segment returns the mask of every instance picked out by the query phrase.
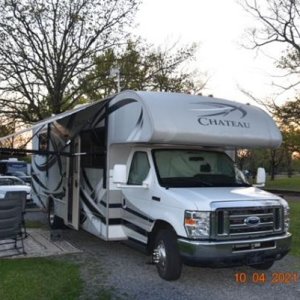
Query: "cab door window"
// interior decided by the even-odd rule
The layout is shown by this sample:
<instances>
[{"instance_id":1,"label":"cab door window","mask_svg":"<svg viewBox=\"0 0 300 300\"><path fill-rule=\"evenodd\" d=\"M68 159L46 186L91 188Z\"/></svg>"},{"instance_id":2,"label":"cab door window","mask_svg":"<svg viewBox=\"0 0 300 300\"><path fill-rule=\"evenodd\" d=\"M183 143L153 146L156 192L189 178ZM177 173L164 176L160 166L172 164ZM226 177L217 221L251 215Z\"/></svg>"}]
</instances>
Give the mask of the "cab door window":
<instances>
[{"instance_id":1,"label":"cab door window","mask_svg":"<svg viewBox=\"0 0 300 300\"><path fill-rule=\"evenodd\" d=\"M128 180L128 185L142 185L143 182L146 178L149 172L150 168L148 157L146 152L144 152L138 151L140 152L135 152L131 163Z\"/></svg>"}]
</instances>

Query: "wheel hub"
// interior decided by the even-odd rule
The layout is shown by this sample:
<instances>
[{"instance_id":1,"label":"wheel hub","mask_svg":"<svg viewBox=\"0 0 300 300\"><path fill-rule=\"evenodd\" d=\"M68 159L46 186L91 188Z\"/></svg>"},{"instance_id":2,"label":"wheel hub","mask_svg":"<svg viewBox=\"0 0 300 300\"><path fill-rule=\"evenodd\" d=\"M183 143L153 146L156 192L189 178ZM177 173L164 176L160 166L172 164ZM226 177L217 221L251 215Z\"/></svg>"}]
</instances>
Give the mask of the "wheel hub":
<instances>
[{"instance_id":1,"label":"wheel hub","mask_svg":"<svg viewBox=\"0 0 300 300\"><path fill-rule=\"evenodd\" d=\"M161 265L159 266L164 267L166 263L166 251L164 243L161 240L160 242L154 250L153 253L153 262L156 264Z\"/></svg>"}]
</instances>

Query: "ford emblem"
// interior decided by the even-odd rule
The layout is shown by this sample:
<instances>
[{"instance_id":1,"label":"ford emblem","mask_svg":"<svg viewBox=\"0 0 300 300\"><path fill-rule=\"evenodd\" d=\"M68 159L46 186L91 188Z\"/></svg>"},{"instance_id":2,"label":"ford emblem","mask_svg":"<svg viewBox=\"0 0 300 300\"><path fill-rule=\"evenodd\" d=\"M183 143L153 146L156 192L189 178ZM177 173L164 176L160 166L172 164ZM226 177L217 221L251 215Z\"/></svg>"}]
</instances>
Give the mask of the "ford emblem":
<instances>
[{"instance_id":1,"label":"ford emblem","mask_svg":"<svg viewBox=\"0 0 300 300\"><path fill-rule=\"evenodd\" d=\"M244 224L245 224L250 227L254 227L259 225L260 223L260 218L256 216L250 216L244 219Z\"/></svg>"}]
</instances>

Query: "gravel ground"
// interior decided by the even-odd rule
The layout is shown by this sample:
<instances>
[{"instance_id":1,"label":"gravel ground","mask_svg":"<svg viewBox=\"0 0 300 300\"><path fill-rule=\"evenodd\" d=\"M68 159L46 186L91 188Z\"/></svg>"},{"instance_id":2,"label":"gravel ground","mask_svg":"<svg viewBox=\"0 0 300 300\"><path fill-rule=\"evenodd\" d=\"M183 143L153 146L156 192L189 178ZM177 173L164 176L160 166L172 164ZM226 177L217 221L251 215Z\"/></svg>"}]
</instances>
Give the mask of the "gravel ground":
<instances>
[{"instance_id":1,"label":"gravel ground","mask_svg":"<svg viewBox=\"0 0 300 300\"><path fill-rule=\"evenodd\" d=\"M115 297L130 299L221 299L284 299L300 299L300 282L287 284L271 284L272 275L278 272L297 272L299 275L300 265L300 261L290 256L275 264L269 271L265 272L268 280L263 284L259 284L252 282L252 276L257 271L249 267L230 268L222 269L196 268L184 266L181 278L175 282L168 282L161 279L157 274L155 266L149 264L149 258L138 252L120 243L114 242L104 242L82 231L78 232L69 230L65 232L65 237L71 241L78 247L84 250L84 254L73 257L77 262L80 259L82 274L86 282L86 289L81 299L97 299L99 285L108 289L113 287ZM235 279L235 274L245 272L249 279L247 283L241 284L237 283Z\"/></svg>"},{"instance_id":2,"label":"gravel ground","mask_svg":"<svg viewBox=\"0 0 300 300\"><path fill-rule=\"evenodd\" d=\"M161 279L158 275L155 267L149 263L150 258L119 242L105 242L83 231L77 231L66 229L63 233L63 238L69 241L75 246L81 249L83 253L60 256L56 258L70 260L80 265L81 275L85 283L85 287L80 299L84 300L103 299L139 299L143 300L170 299L174 300L179 299L245 299L249 300L256 299L300 299L300 259L289 255L282 260L275 263L271 269L265 272L255 270L249 267L243 267L216 269L206 268L183 267L181 278L174 282L168 282ZM277 273L296 272L299 276L297 282L283 283L272 283L272 279ZM27 219L32 219L45 221L45 217L40 212L27 213ZM252 278L256 273L265 274L267 279L265 283L255 283ZM240 273L246 273L248 280L244 283L236 283L236 275ZM111 294L111 298L104 297Z\"/></svg>"}]
</instances>

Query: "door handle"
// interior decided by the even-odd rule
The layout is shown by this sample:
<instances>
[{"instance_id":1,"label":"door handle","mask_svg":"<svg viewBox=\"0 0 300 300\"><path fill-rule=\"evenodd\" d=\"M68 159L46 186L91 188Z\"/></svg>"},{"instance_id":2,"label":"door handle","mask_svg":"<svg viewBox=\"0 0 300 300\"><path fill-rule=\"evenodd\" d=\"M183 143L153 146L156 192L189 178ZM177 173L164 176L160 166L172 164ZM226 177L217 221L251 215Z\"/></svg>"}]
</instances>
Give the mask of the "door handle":
<instances>
[{"instance_id":1,"label":"door handle","mask_svg":"<svg viewBox=\"0 0 300 300\"><path fill-rule=\"evenodd\" d=\"M123 197L123 201L122 205L123 209L126 209L127 207L126 203L126 199L124 198Z\"/></svg>"}]
</instances>

